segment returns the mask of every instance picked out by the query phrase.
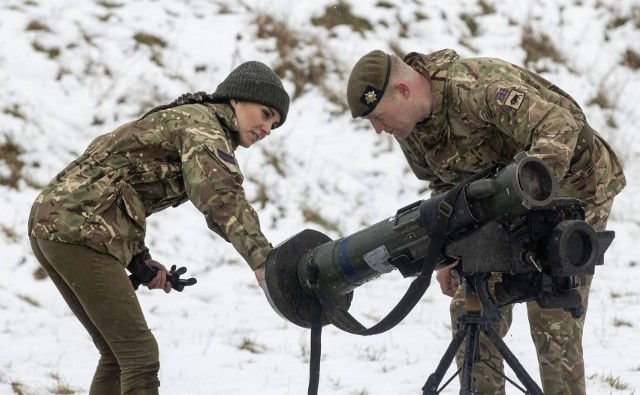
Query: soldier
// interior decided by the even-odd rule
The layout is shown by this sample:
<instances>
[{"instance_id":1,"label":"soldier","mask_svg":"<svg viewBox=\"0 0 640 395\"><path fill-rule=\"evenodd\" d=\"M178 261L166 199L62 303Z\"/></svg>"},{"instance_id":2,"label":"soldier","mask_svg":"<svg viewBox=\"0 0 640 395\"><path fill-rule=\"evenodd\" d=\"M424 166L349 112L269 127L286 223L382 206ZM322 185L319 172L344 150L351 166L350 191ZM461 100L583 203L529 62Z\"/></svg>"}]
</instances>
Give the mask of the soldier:
<instances>
[{"instance_id":1,"label":"soldier","mask_svg":"<svg viewBox=\"0 0 640 395\"><path fill-rule=\"evenodd\" d=\"M347 97L352 116L368 119L378 134L384 131L395 137L415 175L428 183L435 194L445 192L477 171L499 163L510 163L517 153L524 151L545 161L559 181L560 193L586 202L586 221L596 229L605 229L614 198L624 187L626 183L621 165L615 153L603 138L587 124L585 115L574 99L558 87L532 72L502 60L490 58L460 58L455 51L447 49L430 54L410 53L403 59L378 50L367 53L354 66L348 81ZM582 347L584 316L576 320L563 309L542 309L534 302L528 302L527 307L532 339L536 346L543 390L546 395L585 393L585 377ZM458 286L449 266L438 270L436 276L444 293L452 297L451 316L454 329L458 315L464 313L465 287ZM479 394L505 394L504 378L482 364L475 364L472 383ZM502 357L483 334L480 347L481 358L488 359L502 372L503 366ZM492 325L503 338L510 327L512 304L501 310L503 320ZM591 277L579 290L586 311ZM463 353L461 349L456 357L459 367Z\"/></svg>"},{"instance_id":2,"label":"soldier","mask_svg":"<svg viewBox=\"0 0 640 395\"><path fill-rule=\"evenodd\" d=\"M100 353L100 359L90 387L90 394L158 394L159 355L157 342L148 327L125 267L139 277L151 267L158 269L154 278L143 283L151 289L171 290L171 272L152 258L145 244L145 220L147 216L171 206L177 206L189 200L204 214L209 228L231 243L254 272L258 283L262 285L266 257L272 247L261 231L257 215L247 201L242 187L243 177L233 152L240 146L247 148L264 138L286 121L290 99L277 75L263 63L252 61L242 64L230 73L213 94L200 93L183 95L171 103L153 109L140 118L94 140L83 154L71 163L48 184L32 205L28 228L33 251L73 312L89 333Z\"/></svg>"}]
</instances>

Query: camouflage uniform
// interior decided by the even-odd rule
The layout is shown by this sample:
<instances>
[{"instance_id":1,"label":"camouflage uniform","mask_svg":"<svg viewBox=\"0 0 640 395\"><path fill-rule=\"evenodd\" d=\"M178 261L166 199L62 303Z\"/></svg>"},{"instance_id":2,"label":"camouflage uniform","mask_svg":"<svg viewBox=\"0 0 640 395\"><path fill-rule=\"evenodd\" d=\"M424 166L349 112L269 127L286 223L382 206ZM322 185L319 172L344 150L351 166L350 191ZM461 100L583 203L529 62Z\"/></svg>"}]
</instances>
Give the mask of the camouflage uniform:
<instances>
[{"instance_id":1,"label":"camouflage uniform","mask_svg":"<svg viewBox=\"0 0 640 395\"><path fill-rule=\"evenodd\" d=\"M56 176L37 198L32 208L29 221L29 233L31 237L59 242L84 245L114 257L126 267L136 255L149 253L145 243L146 217L170 206L177 206L189 200L205 215L209 228L231 243L253 270L264 262L271 246L260 230L258 217L247 201L242 186L243 178L233 153L238 146L233 136L236 131L235 116L231 107L225 104L204 103L184 105L153 113L141 119L124 125L112 132L96 138L82 155Z\"/></svg>"},{"instance_id":2,"label":"camouflage uniform","mask_svg":"<svg viewBox=\"0 0 640 395\"><path fill-rule=\"evenodd\" d=\"M518 152L525 151L544 160L560 181L560 193L586 201L586 221L599 230L605 227L614 196L622 190L626 183L620 162L611 148L594 130L592 134L580 134L586 123L584 114L574 99L557 87L534 73L498 59L482 58L461 59L452 49L429 54L409 53L404 61L430 80L433 99L432 115L427 121L416 125L416 129L405 139L398 141L413 171L419 179L427 181L436 193L444 192L479 170L497 163L510 163ZM540 309L535 302L527 304L531 332L538 354L544 394L585 394L584 368L582 352L582 330L584 319L575 320L563 309ZM504 393L504 379L481 363L474 366L474 380L478 393L494 395ZM482 335L480 356L502 369L502 357ZM452 321L455 328L456 318L464 312L464 287L459 287L451 305ZM493 325L501 336L505 336L511 322L511 306L502 310L503 320ZM580 289L586 309L589 284ZM463 351L457 356L460 364Z\"/></svg>"},{"instance_id":3,"label":"camouflage uniform","mask_svg":"<svg viewBox=\"0 0 640 395\"><path fill-rule=\"evenodd\" d=\"M60 292L72 311L88 332L101 355L89 390L90 394L158 395L159 347L148 326L134 290L123 266L151 258L145 243L146 217L170 206L177 206L189 200L205 215L209 227L232 244L254 270L264 262L271 246L260 230L257 215L248 203L241 185L243 178L233 153L237 146L236 138L237 130L235 116L231 105L206 103L170 105L95 139L83 154L57 175L36 199L32 207L28 227L34 254Z\"/></svg>"},{"instance_id":4,"label":"camouflage uniform","mask_svg":"<svg viewBox=\"0 0 640 395\"><path fill-rule=\"evenodd\" d=\"M291 100L276 73L266 64L256 61L247 61L236 67L217 87L213 93L200 92L183 94L170 103L153 108L140 118L94 140L84 153L53 179L36 199L31 210L28 227L32 250L71 310L88 332L101 355L89 390L89 394L158 395L159 347L148 325L125 267L132 272L133 278L151 287L168 290L167 285L179 290L164 270L150 280L150 266L162 267L152 260L145 243L146 217L170 206L177 206L189 200L204 214L209 228L231 243L254 271L264 263L271 247L260 229L257 215L248 203L242 186L243 178L233 153L238 145L249 146L254 142L243 138L246 132L263 136L284 123ZM239 129L245 122L239 122L234 111L238 109L250 127L259 127L260 131ZM251 103L257 107L239 107L241 102ZM262 272L258 271L255 278L260 281Z\"/></svg>"}]
</instances>

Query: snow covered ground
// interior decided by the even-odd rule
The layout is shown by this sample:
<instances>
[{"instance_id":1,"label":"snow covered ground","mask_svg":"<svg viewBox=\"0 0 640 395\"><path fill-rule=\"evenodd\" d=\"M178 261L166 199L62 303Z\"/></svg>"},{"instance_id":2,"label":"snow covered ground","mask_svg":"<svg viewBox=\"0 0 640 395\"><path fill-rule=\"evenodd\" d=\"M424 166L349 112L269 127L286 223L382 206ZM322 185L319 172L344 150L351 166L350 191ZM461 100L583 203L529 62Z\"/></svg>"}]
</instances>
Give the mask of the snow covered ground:
<instances>
[{"instance_id":1,"label":"snow covered ground","mask_svg":"<svg viewBox=\"0 0 640 395\"><path fill-rule=\"evenodd\" d=\"M591 124L605 136L623 158L629 185L616 201L609 225L617 237L593 283L584 341L589 394L634 394L640 387L639 329L640 325L640 255L635 248L640 237L640 215L635 198L640 192L638 181L640 73L634 54L640 53L640 6L633 0L536 1L468 0L438 4L424 1L348 1L350 13L342 5L342 16L351 15L370 22L370 29L359 32L344 24L329 28L312 23L336 7L330 0L309 2L276 0L211 1L206 0L95 2L5 0L0 6L0 249L0 394L86 393L98 358L94 345L50 282L34 278L38 264L29 249L25 231L29 208L40 187L86 147L93 138L187 91L212 90L238 62L255 59L275 66L282 58L276 38L257 38L261 25L255 15L269 16L300 36L301 44L286 53L303 70L317 70L299 79L289 70L284 84L291 93L299 89L286 124L258 146L238 152L247 191L261 217L265 233L274 245L305 228L317 229L334 238L350 234L393 214L399 208L429 195L411 174L397 146L386 136L377 136L365 121L352 121L342 106L348 70L361 55L374 48L427 52L449 47L466 56L495 56L523 65L529 52L521 45L524 28L548 35L565 60L558 62L546 57L529 64L570 93L585 107ZM203 217L187 204L149 217L148 242L155 258L168 265L186 266L199 283L181 293L138 292L161 351L161 394L306 394L308 376L309 331L286 322L272 310L250 271L231 247L208 231ZM320 393L344 395L418 394L428 375L432 373L450 340L448 300L434 284L403 323L385 334L365 338L344 333L329 325L324 329ZM410 282L394 271L357 289L350 312L370 326L384 316L403 295ZM528 333L524 306L518 304L507 344L537 381L537 361ZM458 393L456 382L442 393Z\"/></svg>"}]
</instances>

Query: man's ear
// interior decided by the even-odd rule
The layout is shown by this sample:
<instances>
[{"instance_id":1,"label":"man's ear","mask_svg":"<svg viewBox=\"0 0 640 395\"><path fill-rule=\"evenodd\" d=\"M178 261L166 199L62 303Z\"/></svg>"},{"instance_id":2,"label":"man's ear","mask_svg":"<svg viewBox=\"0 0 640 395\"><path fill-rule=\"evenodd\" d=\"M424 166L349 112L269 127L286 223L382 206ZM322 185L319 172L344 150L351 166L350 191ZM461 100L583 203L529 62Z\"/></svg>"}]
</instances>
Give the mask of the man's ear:
<instances>
[{"instance_id":1,"label":"man's ear","mask_svg":"<svg viewBox=\"0 0 640 395\"><path fill-rule=\"evenodd\" d=\"M410 88L407 84L402 82L399 82L395 84L394 88L397 94L399 94L404 100L408 99L411 93L411 89Z\"/></svg>"}]
</instances>

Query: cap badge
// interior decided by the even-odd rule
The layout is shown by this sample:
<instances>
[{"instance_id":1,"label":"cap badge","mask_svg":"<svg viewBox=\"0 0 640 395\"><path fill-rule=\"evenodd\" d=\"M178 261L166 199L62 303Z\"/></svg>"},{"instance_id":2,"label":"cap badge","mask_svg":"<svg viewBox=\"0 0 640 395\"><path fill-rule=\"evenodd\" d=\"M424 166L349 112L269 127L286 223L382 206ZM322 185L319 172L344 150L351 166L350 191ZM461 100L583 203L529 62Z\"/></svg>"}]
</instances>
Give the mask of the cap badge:
<instances>
[{"instance_id":1,"label":"cap badge","mask_svg":"<svg viewBox=\"0 0 640 395\"><path fill-rule=\"evenodd\" d=\"M376 88L370 85L368 85L364 90L360 98L361 103L363 103L369 109L364 115L369 113L374 110L377 105L382 97L384 91Z\"/></svg>"},{"instance_id":2,"label":"cap badge","mask_svg":"<svg viewBox=\"0 0 640 395\"><path fill-rule=\"evenodd\" d=\"M368 91L370 92L365 92L364 97L364 99L368 105L376 101L377 100L377 96L375 92L373 91Z\"/></svg>"}]
</instances>

